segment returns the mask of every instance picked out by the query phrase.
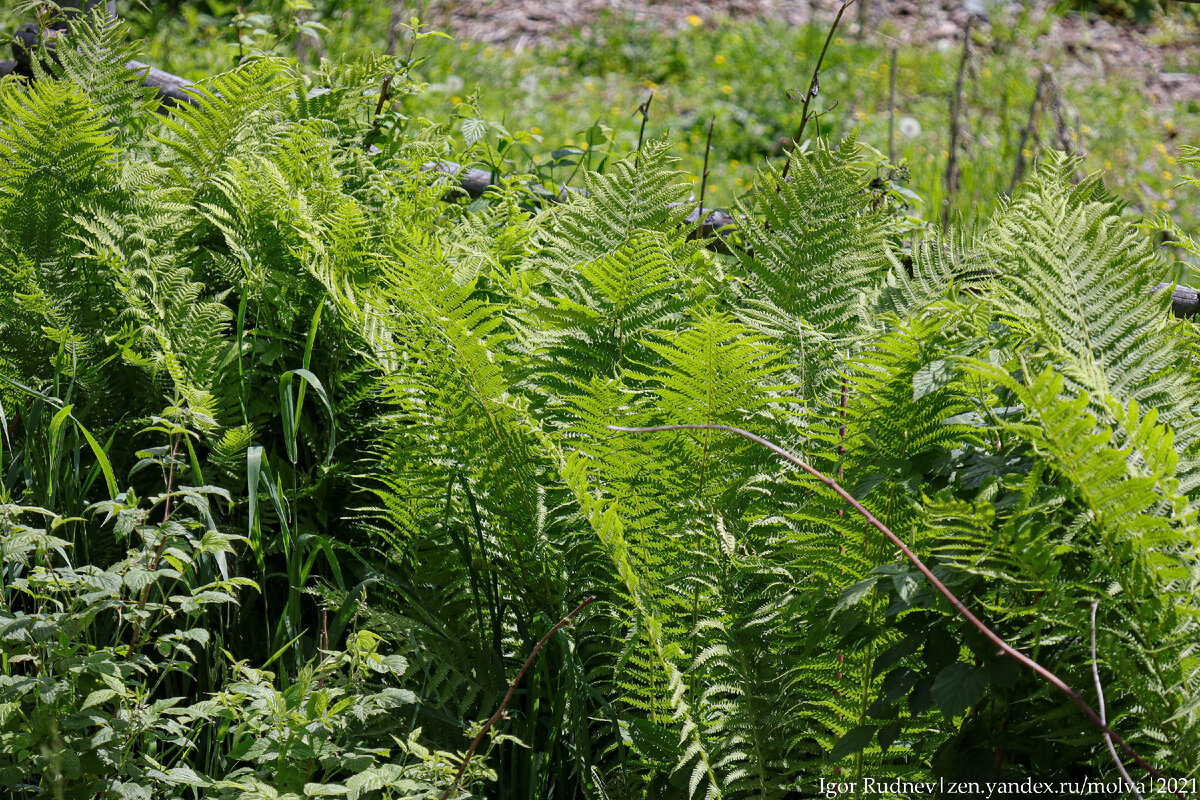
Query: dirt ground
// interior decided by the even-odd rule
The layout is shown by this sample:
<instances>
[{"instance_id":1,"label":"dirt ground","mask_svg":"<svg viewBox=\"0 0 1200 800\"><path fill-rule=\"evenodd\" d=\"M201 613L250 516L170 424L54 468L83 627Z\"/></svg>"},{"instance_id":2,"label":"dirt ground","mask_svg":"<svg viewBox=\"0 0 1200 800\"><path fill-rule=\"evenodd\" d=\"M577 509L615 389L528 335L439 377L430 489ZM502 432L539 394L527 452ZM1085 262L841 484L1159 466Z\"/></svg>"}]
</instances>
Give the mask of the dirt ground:
<instances>
[{"instance_id":1,"label":"dirt ground","mask_svg":"<svg viewBox=\"0 0 1200 800\"><path fill-rule=\"evenodd\" d=\"M692 15L706 21L725 17L739 19L765 18L797 25L814 19L826 25L833 20L841 0L562 0L428 0L421 14L435 26L459 36L518 50L562 40L588 30L590 23L604 13L624 14L667 33L684 28ZM1167 106L1183 101L1200 101L1200 20L1172 15L1143 26L1119 24L1092 16L1072 15L1054 20L1046 34L1033 46L1037 58L1049 62L1065 56L1060 72L1062 79L1103 81L1106 74L1136 75L1145 83L1148 101ZM981 30L1030 6L1036 18L1047 14L1054 3L1045 0L999 3L989 0L860 0L843 16L843 30L856 36L861 18L860 4L866 3L866 36L900 43L951 46L960 41L968 14L977 9L991 19L980 19ZM412 3L399 3L397 10L405 20Z\"/></svg>"}]
</instances>

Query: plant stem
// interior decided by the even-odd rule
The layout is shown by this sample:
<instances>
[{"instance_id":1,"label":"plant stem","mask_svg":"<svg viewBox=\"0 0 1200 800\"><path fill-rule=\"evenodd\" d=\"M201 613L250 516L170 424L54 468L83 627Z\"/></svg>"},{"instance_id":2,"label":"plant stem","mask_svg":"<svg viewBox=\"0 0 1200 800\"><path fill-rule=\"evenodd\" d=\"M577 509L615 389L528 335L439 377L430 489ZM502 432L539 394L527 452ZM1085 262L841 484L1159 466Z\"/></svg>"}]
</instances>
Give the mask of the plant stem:
<instances>
[{"instance_id":1,"label":"plant stem","mask_svg":"<svg viewBox=\"0 0 1200 800\"><path fill-rule=\"evenodd\" d=\"M889 76L889 116L888 143L888 164L895 164L895 143L894 139L895 127L896 72L897 66L898 48L892 47L891 54Z\"/></svg>"},{"instance_id":2,"label":"plant stem","mask_svg":"<svg viewBox=\"0 0 1200 800\"><path fill-rule=\"evenodd\" d=\"M964 42L954 90L950 103L948 157L945 175L945 196L943 200L943 233L948 230L954 198L961 182L961 176L957 158L958 154L962 109L964 102L964 79L970 56L971 31L975 20L975 14L970 14L967 18L964 28Z\"/></svg>"},{"instance_id":3,"label":"plant stem","mask_svg":"<svg viewBox=\"0 0 1200 800\"><path fill-rule=\"evenodd\" d=\"M586 598L547 632L535 646L520 670L510 683L508 690L499 707L493 715L482 727L473 739L452 783L441 796L441 800L446 800L458 787L460 781L481 740L487 732L502 716L519 682L529 668L543 646L553 634L563 627L584 608L598 598L593 595Z\"/></svg>"},{"instance_id":4,"label":"plant stem","mask_svg":"<svg viewBox=\"0 0 1200 800\"><path fill-rule=\"evenodd\" d=\"M1107 724L1105 701L1102 684L1100 678L1097 659L1097 631L1096 620L1099 601L1094 601L1091 605L1090 621L1091 633L1091 660L1093 679L1097 694L1100 719ZM1142 796L1118 757L1109 734L1105 733L1103 738L1118 771L1137 800L1142 800Z\"/></svg>"},{"instance_id":5,"label":"plant stem","mask_svg":"<svg viewBox=\"0 0 1200 800\"><path fill-rule=\"evenodd\" d=\"M683 424L635 428L609 425L608 429L621 432L640 433L679 430L721 430L739 435L765 447L822 482L847 502L872 526L889 539L938 591L960 615L1003 652L1030 669L1064 694L1108 737L1151 776L1162 781L1164 776L1152 765L1146 761L1105 722L1081 695L1050 670L1015 648L973 614L956 595L951 592L900 538L835 481L790 452L764 438L743 429L725 425L705 424ZM1187 795L1175 790L1173 794L1183 800L1188 800Z\"/></svg>"},{"instance_id":6,"label":"plant stem","mask_svg":"<svg viewBox=\"0 0 1200 800\"><path fill-rule=\"evenodd\" d=\"M844 0L829 30L823 46L818 57L808 89L805 94L801 111L801 119L797 133L793 140L793 151L800 146L805 128L810 118L809 107L812 100L819 92L819 75L824 58L844 13L857 0ZM785 164L780 178L781 182L786 179L790 169L791 157Z\"/></svg>"}]
</instances>

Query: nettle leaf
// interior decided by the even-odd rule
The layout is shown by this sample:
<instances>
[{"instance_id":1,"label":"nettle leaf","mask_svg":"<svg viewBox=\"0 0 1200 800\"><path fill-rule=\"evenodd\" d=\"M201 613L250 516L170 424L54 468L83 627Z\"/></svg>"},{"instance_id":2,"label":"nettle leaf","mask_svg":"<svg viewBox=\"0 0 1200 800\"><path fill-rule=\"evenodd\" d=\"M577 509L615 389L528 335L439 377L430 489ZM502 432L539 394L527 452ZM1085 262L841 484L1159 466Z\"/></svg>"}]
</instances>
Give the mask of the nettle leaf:
<instances>
[{"instance_id":1,"label":"nettle leaf","mask_svg":"<svg viewBox=\"0 0 1200 800\"><path fill-rule=\"evenodd\" d=\"M93 691L89 694L80 708L81 711L97 705L105 703L119 695L119 693L110 689L98 689Z\"/></svg>"},{"instance_id":2,"label":"nettle leaf","mask_svg":"<svg viewBox=\"0 0 1200 800\"><path fill-rule=\"evenodd\" d=\"M955 371L951 362L944 360L935 360L925 365L914 373L912 381L914 402L949 385L953 379Z\"/></svg>"},{"instance_id":3,"label":"nettle leaf","mask_svg":"<svg viewBox=\"0 0 1200 800\"><path fill-rule=\"evenodd\" d=\"M893 702L906 694L918 680L919 674L913 670L905 667L901 667L891 671L884 679L882 684L883 696L888 702Z\"/></svg>"},{"instance_id":4,"label":"nettle leaf","mask_svg":"<svg viewBox=\"0 0 1200 800\"><path fill-rule=\"evenodd\" d=\"M468 146L473 145L484 138L487 134L489 128L488 124L485 120L476 118L471 118L462 120L461 131Z\"/></svg>"},{"instance_id":5,"label":"nettle leaf","mask_svg":"<svg viewBox=\"0 0 1200 800\"><path fill-rule=\"evenodd\" d=\"M873 725L861 725L853 728L840 738L831 750L829 758L830 762L835 762L860 751L867 747L876 734L878 727Z\"/></svg>"},{"instance_id":6,"label":"nettle leaf","mask_svg":"<svg viewBox=\"0 0 1200 800\"><path fill-rule=\"evenodd\" d=\"M845 589L839 597L835 607L835 611L845 610L861 602L870 592L881 576L871 576L855 583Z\"/></svg>"},{"instance_id":7,"label":"nettle leaf","mask_svg":"<svg viewBox=\"0 0 1200 800\"><path fill-rule=\"evenodd\" d=\"M878 743L882 751L886 753L903 730L903 723L900 721L895 721L880 728L878 734Z\"/></svg>"},{"instance_id":8,"label":"nettle leaf","mask_svg":"<svg viewBox=\"0 0 1200 800\"><path fill-rule=\"evenodd\" d=\"M931 692L934 701L948 720L952 720L978 702L982 697L987 685L987 678L984 670L962 662L957 662L943 669L934 681Z\"/></svg>"},{"instance_id":9,"label":"nettle leaf","mask_svg":"<svg viewBox=\"0 0 1200 800\"><path fill-rule=\"evenodd\" d=\"M399 765L391 764L386 764L378 767L371 768L351 777L346 784L347 790L346 794L349 800L357 800L362 794L396 784L404 773Z\"/></svg>"}]
</instances>

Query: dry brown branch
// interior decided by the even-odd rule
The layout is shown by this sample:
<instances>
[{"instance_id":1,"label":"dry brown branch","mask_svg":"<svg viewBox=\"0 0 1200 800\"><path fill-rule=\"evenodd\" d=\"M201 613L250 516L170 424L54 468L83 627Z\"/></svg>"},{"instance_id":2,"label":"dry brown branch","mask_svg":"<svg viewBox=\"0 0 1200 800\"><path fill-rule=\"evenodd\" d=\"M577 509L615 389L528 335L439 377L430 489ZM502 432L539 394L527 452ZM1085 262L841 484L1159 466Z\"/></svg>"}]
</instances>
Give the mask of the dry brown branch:
<instances>
[{"instance_id":1,"label":"dry brown branch","mask_svg":"<svg viewBox=\"0 0 1200 800\"><path fill-rule=\"evenodd\" d=\"M1143 758L1109 726L1081 695L1050 670L1012 646L968 609L965 605L891 529L877 518L839 484L800 458L763 437L733 426L709 424L683 424L633 428L611 425L606 426L609 430L632 433L643 433L685 430L715 430L733 433L761 445L825 484L858 512L868 524L884 535L951 605L955 611L1004 653L1031 670L1065 695L1107 737L1149 774L1159 780L1163 779L1161 772ZM1187 800L1187 796L1179 791L1174 791L1179 800Z\"/></svg>"}]
</instances>

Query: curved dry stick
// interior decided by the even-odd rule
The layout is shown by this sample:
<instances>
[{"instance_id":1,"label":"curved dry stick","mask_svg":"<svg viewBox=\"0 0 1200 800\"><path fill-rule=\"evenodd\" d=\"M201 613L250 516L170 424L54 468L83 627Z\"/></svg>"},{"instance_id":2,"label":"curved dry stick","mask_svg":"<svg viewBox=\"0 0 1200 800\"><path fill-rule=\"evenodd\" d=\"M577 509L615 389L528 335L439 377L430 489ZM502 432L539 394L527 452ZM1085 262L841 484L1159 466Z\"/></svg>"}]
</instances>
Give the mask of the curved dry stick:
<instances>
[{"instance_id":1,"label":"curved dry stick","mask_svg":"<svg viewBox=\"0 0 1200 800\"><path fill-rule=\"evenodd\" d=\"M1107 724L1105 699L1098 669L1097 650L1097 625L1096 620L1099 601L1094 601L1091 605L1090 619L1091 627L1091 662L1094 685L1097 693L1099 709L1099 715L1102 721ZM1143 800L1142 796L1138 789L1120 760L1109 735L1105 732L1104 737L1106 746L1115 764L1118 771L1137 800Z\"/></svg>"},{"instance_id":2,"label":"curved dry stick","mask_svg":"<svg viewBox=\"0 0 1200 800\"><path fill-rule=\"evenodd\" d=\"M1081 696L1053 672L1011 646L977 617L948 589L901 539L836 482L793 454L764 438L745 430L731 426L711 424L682 424L646 427L627 427L608 425L608 429L621 432L640 433L679 430L718 430L733 433L760 444L821 481L852 506L866 521L890 540L956 610L962 616L1002 651L1030 669L1064 694L1108 737L1129 757L1156 779L1165 780L1164 776L1152 765L1147 762L1102 719ZM1188 800L1188 796L1176 790L1173 794L1182 800Z\"/></svg>"},{"instance_id":3,"label":"curved dry stick","mask_svg":"<svg viewBox=\"0 0 1200 800\"><path fill-rule=\"evenodd\" d=\"M536 657L543 646L553 634L570 622L572 618L588 605L596 600L597 596L593 595L585 598L579 605L550 629L534 647L521 669L510 683L508 690L499 707L493 715L482 727L472 741L453 782L441 796L441 800L446 800L458 787L460 781L481 740L487 732L501 717L511 699L517 685Z\"/></svg>"}]
</instances>

